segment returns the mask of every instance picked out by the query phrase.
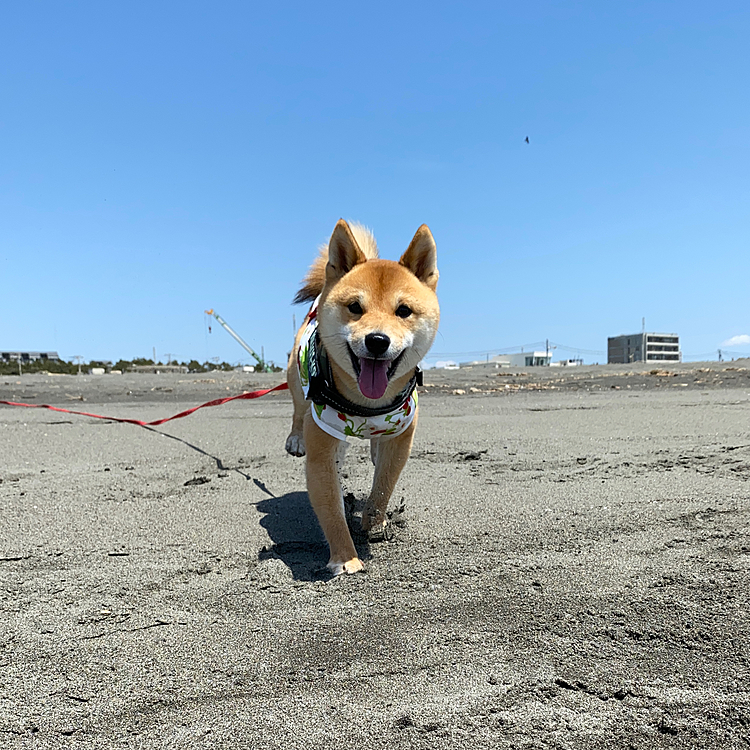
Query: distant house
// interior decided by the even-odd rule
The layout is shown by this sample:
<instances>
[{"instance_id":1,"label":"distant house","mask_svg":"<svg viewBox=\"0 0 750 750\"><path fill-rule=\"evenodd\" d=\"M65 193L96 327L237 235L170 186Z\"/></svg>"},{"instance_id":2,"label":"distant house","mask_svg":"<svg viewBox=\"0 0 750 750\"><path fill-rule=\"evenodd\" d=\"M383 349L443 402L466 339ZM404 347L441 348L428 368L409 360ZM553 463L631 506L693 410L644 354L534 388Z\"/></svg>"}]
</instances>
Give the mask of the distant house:
<instances>
[{"instance_id":1,"label":"distant house","mask_svg":"<svg viewBox=\"0 0 750 750\"><path fill-rule=\"evenodd\" d=\"M19 361L23 363L33 361L44 360L59 361L60 359L57 352L32 352L34 351L24 352L0 351L0 360L4 362L15 362Z\"/></svg>"},{"instance_id":2,"label":"distant house","mask_svg":"<svg viewBox=\"0 0 750 750\"><path fill-rule=\"evenodd\" d=\"M533 351L499 355L483 360L478 360L460 363L460 367L488 366L496 368L513 367L526 367L549 366L551 362L552 356L551 352L541 351Z\"/></svg>"},{"instance_id":3,"label":"distant house","mask_svg":"<svg viewBox=\"0 0 750 750\"><path fill-rule=\"evenodd\" d=\"M558 367L577 366L581 366L585 363L582 358L569 358L571 359L561 360L557 362L552 362L549 366Z\"/></svg>"},{"instance_id":4,"label":"distant house","mask_svg":"<svg viewBox=\"0 0 750 750\"><path fill-rule=\"evenodd\" d=\"M608 338L608 364L623 364L635 362L681 362L681 354L678 335L673 333L643 333L624 335Z\"/></svg>"},{"instance_id":5,"label":"distant house","mask_svg":"<svg viewBox=\"0 0 750 750\"><path fill-rule=\"evenodd\" d=\"M511 354L498 355L490 359L490 363L494 363L498 366L503 367L525 367L548 366L551 364L552 354L546 351L534 351L530 352L523 352Z\"/></svg>"}]
</instances>

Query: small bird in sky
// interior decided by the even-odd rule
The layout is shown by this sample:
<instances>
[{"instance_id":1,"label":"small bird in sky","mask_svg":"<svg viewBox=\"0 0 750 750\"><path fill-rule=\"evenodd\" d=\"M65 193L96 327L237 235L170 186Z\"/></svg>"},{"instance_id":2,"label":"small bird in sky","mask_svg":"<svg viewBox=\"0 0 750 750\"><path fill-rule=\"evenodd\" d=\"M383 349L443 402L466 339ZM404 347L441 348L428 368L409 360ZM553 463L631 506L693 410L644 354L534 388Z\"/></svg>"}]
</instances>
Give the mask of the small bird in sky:
<instances>
[{"instance_id":1,"label":"small bird in sky","mask_svg":"<svg viewBox=\"0 0 750 750\"><path fill-rule=\"evenodd\" d=\"M529 144L529 138L528 135L525 139L525 143Z\"/></svg>"}]
</instances>

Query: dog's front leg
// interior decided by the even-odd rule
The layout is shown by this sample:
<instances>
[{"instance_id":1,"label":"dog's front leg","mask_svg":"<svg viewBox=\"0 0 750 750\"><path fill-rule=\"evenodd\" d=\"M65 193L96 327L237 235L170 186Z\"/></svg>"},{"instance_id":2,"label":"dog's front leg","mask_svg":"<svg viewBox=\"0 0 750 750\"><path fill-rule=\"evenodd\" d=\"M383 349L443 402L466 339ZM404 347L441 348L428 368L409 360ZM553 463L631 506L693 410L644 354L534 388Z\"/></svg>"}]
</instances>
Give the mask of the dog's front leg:
<instances>
[{"instance_id":1,"label":"dog's front leg","mask_svg":"<svg viewBox=\"0 0 750 750\"><path fill-rule=\"evenodd\" d=\"M377 444L373 441L372 451L375 467L373 485L369 499L362 516L362 529L369 534L371 541L385 535L386 513L389 501L399 477L409 457L414 436L417 421L416 413L413 422L403 433L395 437L378 439Z\"/></svg>"},{"instance_id":2,"label":"dog's front leg","mask_svg":"<svg viewBox=\"0 0 750 750\"><path fill-rule=\"evenodd\" d=\"M293 414L292 427L285 446L287 452L294 456L305 456L305 451L303 432L304 415L310 409L309 405L306 401L300 380L299 370L297 362L297 353L298 345L295 341L295 346L289 359L287 374L288 387L293 399Z\"/></svg>"},{"instance_id":3,"label":"dog's front leg","mask_svg":"<svg viewBox=\"0 0 750 750\"><path fill-rule=\"evenodd\" d=\"M330 549L330 558L327 566L334 575L359 572L364 567L358 556L347 525L342 494L336 463L341 441L330 436L318 427L308 411L304 421L304 438L306 449L306 463L307 485L310 500Z\"/></svg>"}]
</instances>

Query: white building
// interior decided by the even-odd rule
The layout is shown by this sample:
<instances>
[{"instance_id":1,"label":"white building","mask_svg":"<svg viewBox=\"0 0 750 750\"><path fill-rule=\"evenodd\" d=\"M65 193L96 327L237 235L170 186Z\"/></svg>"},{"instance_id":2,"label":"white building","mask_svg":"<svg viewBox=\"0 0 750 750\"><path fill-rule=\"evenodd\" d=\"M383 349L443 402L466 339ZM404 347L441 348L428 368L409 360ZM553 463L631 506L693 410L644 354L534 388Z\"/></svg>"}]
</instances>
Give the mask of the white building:
<instances>
[{"instance_id":1,"label":"white building","mask_svg":"<svg viewBox=\"0 0 750 750\"><path fill-rule=\"evenodd\" d=\"M497 368L508 367L526 367L549 366L552 358L552 353L545 351L533 351L499 355L485 360L479 360L472 362L461 363L462 367L466 366L483 365L493 365Z\"/></svg>"},{"instance_id":2,"label":"white building","mask_svg":"<svg viewBox=\"0 0 750 750\"><path fill-rule=\"evenodd\" d=\"M582 358L573 358L571 359L561 360L557 362L550 363L550 366L555 367L581 366L584 364L584 363Z\"/></svg>"},{"instance_id":3,"label":"white building","mask_svg":"<svg viewBox=\"0 0 750 750\"><path fill-rule=\"evenodd\" d=\"M530 352L524 352L494 356L490 361L495 363L501 367L526 367L549 366L551 362L552 356L551 352L543 351L534 351Z\"/></svg>"}]
</instances>

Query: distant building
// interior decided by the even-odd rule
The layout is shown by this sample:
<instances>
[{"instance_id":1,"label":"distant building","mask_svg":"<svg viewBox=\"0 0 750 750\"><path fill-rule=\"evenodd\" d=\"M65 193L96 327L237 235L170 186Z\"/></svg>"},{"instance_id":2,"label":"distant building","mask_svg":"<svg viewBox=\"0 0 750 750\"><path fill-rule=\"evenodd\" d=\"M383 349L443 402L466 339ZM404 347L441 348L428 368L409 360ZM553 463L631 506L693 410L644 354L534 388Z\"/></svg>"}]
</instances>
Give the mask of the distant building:
<instances>
[{"instance_id":1,"label":"distant building","mask_svg":"<svg viewBox=\"0 0 750 750\"><path fill-rule=\"evenodd\" d=\"M645 333L622 335L608 338L608 363L613 364L619 363L623 364L635 362L681 362L681 354L678 335L671 333Z\"/></svg>"},{"instance_id":2,"label":"distant building","mask_svg":"<svg viewBox=\"0 0 750 750\"><path fill-rule=\"evenodd\" d=\"M571 366L582 366L584 363L582 358L572 358L568 359L562 360L550 363L550 366L556 367Z\"/></svg>"},{"instance_id":3,"label":"distant building","mask_svg":"<svg viewBox=\"0 0 750 750\"><path fill-rule=\"evenodd\" d=\"M461 363L461 367L467 366L484 365L489 365L497 368L504 367L526 367L549 366L552 358L552 353L545 351L533 351L499 355L483 360Z\"/></svg>"},{"instance_id":4,"label":"distant building","mask_svg":"<svg viewBox=\"0 0 750 750\"><path fill-rule=\"evenodd\" d=\"M7 362L14 362L21 361L22 363L40 360L46 360L59 361L60 359L57 352L22 352L0 351L0 361Z\"/></svg>"},{"instance_id":5,"label":"distant building","mask_svg":"<svg viewBox=\"0 0 750 750\"><path fill-rule=\"evenodd\" d=\"M493 362L502 367L526 367L549 366L551 362L552 356L551 352L543 351L532 351L501 355L492 358L489 362Z\"/></svg>"},{"instance_id":6,"label":"distant building","mask_svg":"<svg viewBox=\"0 0 750 750\"><path fill-rule=\"evenodd\" d=\"M100 360L96 361L92 361L88 370L88 374L95 375L101 375L111 373L113 370L113 364L111 361Z\"/></svg>"}]
</instances>

